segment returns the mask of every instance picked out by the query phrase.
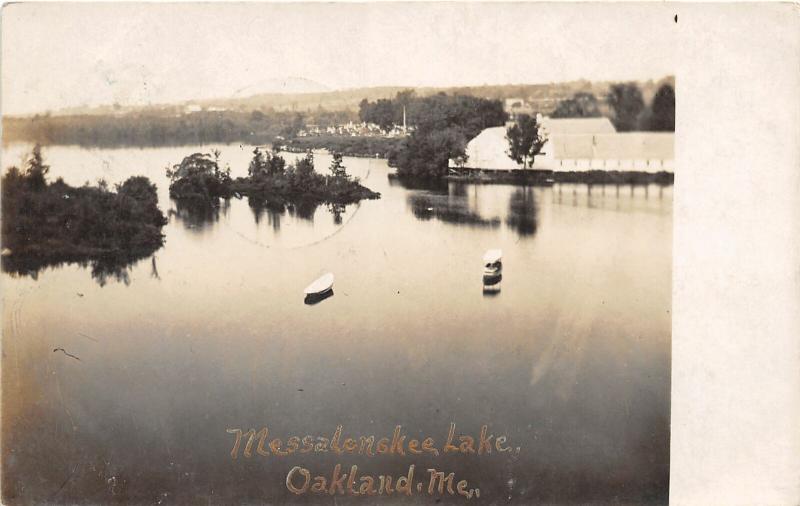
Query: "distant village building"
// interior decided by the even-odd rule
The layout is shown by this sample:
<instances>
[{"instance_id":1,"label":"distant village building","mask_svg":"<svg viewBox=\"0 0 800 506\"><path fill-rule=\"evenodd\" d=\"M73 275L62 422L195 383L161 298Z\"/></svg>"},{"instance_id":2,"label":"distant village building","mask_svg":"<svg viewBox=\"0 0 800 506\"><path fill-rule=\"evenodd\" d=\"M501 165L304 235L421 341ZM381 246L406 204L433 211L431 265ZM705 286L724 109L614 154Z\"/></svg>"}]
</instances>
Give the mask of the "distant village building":
<instances>
[{"instance_id":1,"label":"distant village building","mask_svg":"<svg viewBox=\"0 0 800 506\"><path fill-rule=\"evenodd\" d=\"M204 107L198 104L187 104L184 108L184 113L195 113L204 111L209 112L223 112L227 110L226 108L222 107L214 106Z\"/></svg>"},{"instance_id":2,"label":"distant village building","mask_svg":"<svg viewBox=\"0 0 800 506\"><path fill-rule=\"evenodd\" d=\"M547 140L540 154L536 156L531 170L569 171L602 170L655 172L665 171L674 172L674 132L617 132L608 118L591 118L559 119L539 117ZM506 137L506 126L486 128L468 143L466 150L467 159L463 162L450 160L450 168L490 171L504 171L519 170L523 168L508 155L509 147Z\"/></svg>"},{"instance_id":3,"label":"distant village building","mask_svg":"<svg viewBox=\"0 0 800 506\"><path fill-rule=\"evenodd\" d=\"M297 137L319 136L325 134L336 136L365 137L400 137L405 136L414 130L412 126L407 128L403 125L395 125L388 131L384 131L378 124L362 122L358 123L351 121L344 124L328 126L324 128L319 125L313 124L309 124L297 133Z\"/></svg>"}]
</instances>

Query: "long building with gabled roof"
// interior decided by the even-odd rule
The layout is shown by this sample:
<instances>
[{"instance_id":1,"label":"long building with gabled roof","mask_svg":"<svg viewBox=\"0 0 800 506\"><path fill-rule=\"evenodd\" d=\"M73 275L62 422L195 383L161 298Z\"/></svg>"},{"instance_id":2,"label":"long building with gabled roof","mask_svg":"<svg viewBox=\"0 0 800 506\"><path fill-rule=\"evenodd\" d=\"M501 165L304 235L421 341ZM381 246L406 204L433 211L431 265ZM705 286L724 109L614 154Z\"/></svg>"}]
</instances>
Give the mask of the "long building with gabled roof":
<instances>
[{"instance_id":1,"label":"long building with gabled roof","mask_svg":"<svg viewBox=\"0 0 800 506\"><path fill-rule=\"evenodd\" d=\"M532 169L562 171L603 170L656 172L674 172L674 132L617 132L608 118L580 118L560 119L539 117L543 130L548 139L539 155L535 157ZM523 167L508 155L509 146L506 137L506 126L485 129L468 143L466 150L467 160L460 164L451 159L450 167L456 169L466 169L488 171L508 171L519 170Z\"/></svg>"}]
</instances>

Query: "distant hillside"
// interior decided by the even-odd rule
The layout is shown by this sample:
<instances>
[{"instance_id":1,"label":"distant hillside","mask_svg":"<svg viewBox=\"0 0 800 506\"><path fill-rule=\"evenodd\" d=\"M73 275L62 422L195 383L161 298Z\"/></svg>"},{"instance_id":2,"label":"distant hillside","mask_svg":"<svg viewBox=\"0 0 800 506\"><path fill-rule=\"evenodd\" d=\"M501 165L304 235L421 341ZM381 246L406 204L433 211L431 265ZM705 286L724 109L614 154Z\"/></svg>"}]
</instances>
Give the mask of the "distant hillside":
<instances>
[{"instance_id":1,"label":"distant hillside","mask_svg":"<svg viewBox=\"0 0 800 506\"><path fill-rule=\"evenodd\" d=\"M321 108L330 111L357 111L359 102L365 98L369 101L394 97L399 91L414 89L418 96L428 96L438 93L471 95L482 98L494 99L521 98L531 103L539 111L546 114L554 109L559 101L572 97L577 92L591 92L602 102L610 86L618 81L595 82L584 80L557 83L490 85L440 88L436 87L423 87L417 88L393 86L361 88L331 91L311 91L324 89L324 85L299 78L283 79L246 87L236 93L237 97L188 101L182 103L132 107L122 107L117 105L56 111L51 115L123 115L129 113L157 113L178 114L199 110L248 112L269 110L307 112ZM668 76L661 79L637 82L647 103L651 100L659 86L665 83L674 84L674 76ZM248 94L252 89L298 89L304 91L291 93L275 92Z\"/></svg>"},{"instance_id":2,"label":"distant hillside","mask_svg":"<svg viewBox=\"0 0 800 506\"><path fill-rule=\"evenodd\" d=\"M246 97L264 93L281 94L291 94L322 93L332 91L330 88L320 83L301 77L289 77L280 79L271 79L258 82L237 90L232 97Z\"/></svg>"},{"instance_id":3,"label":"distant hillside","mask_svg":"<svg viewBox=\"0 0 800 506\"><path fill-rule=\"evenodd\" d=\"M493 85L443 88L433 87L410 88L393 86L340 90L328 92L292 94L264 93L240 98L219 99L196 102L203 107L242 111L263 110L272 109L276 110L311 111L316 109L357 111L359 102L363 99L373 101L383 98L393 98L398 92L413 88L418 96L427 96L439 93L468 95L490 99L522 98L530 102L545 114L551 112L560 100L567 99L579 92L591 92L602 102L610 87L618 81L595 82L584 80L559 83ZM674 86L674 77L669 76L657 81L652 80L637 82L644 96L646 103L650 101L658 88L663 84L668 83Z\"/></svg>"}]
</instances>

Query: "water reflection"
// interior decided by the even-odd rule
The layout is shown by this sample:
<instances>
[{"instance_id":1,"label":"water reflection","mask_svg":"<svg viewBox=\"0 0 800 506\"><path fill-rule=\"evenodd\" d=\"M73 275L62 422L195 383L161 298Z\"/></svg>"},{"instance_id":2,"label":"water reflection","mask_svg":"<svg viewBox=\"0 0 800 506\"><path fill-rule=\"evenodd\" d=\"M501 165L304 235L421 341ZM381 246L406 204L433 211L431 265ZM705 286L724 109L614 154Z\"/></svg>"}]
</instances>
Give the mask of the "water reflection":
<instances>
[{"instance_id":1,"label":"water reflection","mask_svg":"<svg viewBox=\"0 0 800 506\"><path fill-rule=\"evenodd\" d=\"M291 216L295 216L299 218L313 222L316 209L320 205L312 201L300 201L296 203L290 203L285 206Z\"/></svg>"},{"instance_id":2,"label":"water reflection","mask_svg":"<svg viewBox=\"0 0 800 506\"><path fill-rule=\"evenodd\" d=\"M409 193L407 200L415 217L420 220L426 221L435 219L447 223L486 228L498 228L502 222L500 217L491 215L484 207L491 207L491 199L492 195L488 195L490 202L484 203L479 200L480 191L468 192L469 188L476 187L460 183L451 185L448 193ZM533 187L517 187L509 193L505 221L506 225L522 237L532 236L536 233L538 225L538 207Z\"/></svg>"},{"instance_id":3,"label":"water reflection","mask_svg":"<svg viewBox=\"0 0 800 506\"><path fill-rule=\"evenodd\" d=\"M389 187L401 187L407 190L425 190L435 192L446 192L448 188L448 182L445 180L417 179L413 178L402 178L394 176L389 176Z\"/></svg>"},{"instance_id":4,"label":"water reflection","mask_svg":"<svg viewBox=\"0 0 800 506\"><path fill-rule=\"evenodd\" d=\"M513 191L509 199L509 213L506 221L507 225L515 230L521 236L531 236L535 234L537 230L537 207L535 198L532 187L521 187Z\"/></svg>"},{"instance_id":5,"label":"water reflection","mask_svg":"<svg viewBox=\"0 0 800 506\"><path fill-rule=\"evenodd\" d=\"M658 183L644 184L583 184L564 183L553 186L553 201L558 204L569 205L576 208L585 207L592 209L643 212L658 214L671 211L672 201L672 190L671 186Z\"/></svg>"},{"instance_id":6,"label":"water reflection","mask_svg":"<svg viewBox=\"0 0 800 506\"><path fill-rule=\"evenodd\" d=\"M215 206L199 205L194 205L173 199L172 201L175 207L168 212L169 217L176 217L187 229L201 231L206 229L211 225L219 221L221 212L223 216L229 212L231 204L230 199L222 199L219 205Z\"/></svg>"},{"instance_id":7,"label":"water reflection","mask_svg":"<svg viewBox=\"0 0 800 506\"><path fill-rule=\"evenodd\" d=\"M151 277L155 279L161 280L159 273L157 268L156 257L154 254L151 259Z\"/></svg>"},{"instance_id":8,"label":"water reflection","mask_svg":"<svg viewBox=\"0 0 800 506\"><path fill-rule=\"evenodd\" d=\"M287 211L283 203L272 202L252 196L247 197L248 205L251 210L256 224L260 224L265 213L267 216L268 223L276 233L281 227L281 216Z\"/></svg>"},{"instance_id":9,"label":"water reflection","mask_svg":"<svg viewBox=\"0 0 800 506\"><path fill-rule=\"evenodd\" d=\"M338 225L342 224L342 215L346 210L346 206L342 204L329 203L325 206L333 216L333 220L334 224Z\"/></svg>"},{"instance_id":10,"label":"water reflection","mask_svg":"<svg viewBox=\"0 0 800 506\"><path fill-rule=\"evenodd\" d=\"M475 210L470 208L467 199L455 196L424 193L413 193L408 196L408 201L415 217L422 221L436 219L446 223L466 225L487 228L496 228L502 223L499 217L486 218L482 216Z\"/></svg>"},{"instance_id":11,"label":"water reflection","mask_svg":"<svg viewBox=\"0 0 800 506\"><path fill-rule=\"evenodd\" d=\"M247 200L256 224L260 224L265 214L267 215L268 223L276 233L281 227L281 217L287 214L313 223L316 210L321 205L313 201L300 201L295 203L270 201L265 199L252 196L248 196ZM332 216L334 225L338 225L342 224L342 217L346 211L347 206L343 204L333 203L326 203L325 208Z\"/></svg>"},{"instance_id":12,"label":"water reflection","mask_svg":"<svg viewBox=\"0 0 800 506\"><path fill-rule=\"evenodd\" d=\"M67 265L74 264L89 270L92 278L100 287L104 286L110 281L115 281L127 285L131 284L130 272L133 267L153 253L156 249L116 255L110 255L92 259L55 258L45 258L6 256L2 257L2 271L15 276L29 277L34 280L38 280L40 273L48 269L55 270ZM156 266L155 258L153 256L151 276L160 279Z\"/></svg>"}]
</instances>

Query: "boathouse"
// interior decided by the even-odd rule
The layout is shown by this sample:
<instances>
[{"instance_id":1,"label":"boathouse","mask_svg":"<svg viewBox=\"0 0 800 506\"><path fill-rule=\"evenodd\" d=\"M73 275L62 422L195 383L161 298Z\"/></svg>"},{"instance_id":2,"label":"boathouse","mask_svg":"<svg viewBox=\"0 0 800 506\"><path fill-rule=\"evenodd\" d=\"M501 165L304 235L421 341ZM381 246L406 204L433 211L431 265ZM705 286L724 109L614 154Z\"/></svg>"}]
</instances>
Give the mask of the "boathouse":
<instances>
[{"instance_id":1,"label":"boathouse","mask_svg":"<svg viewBox=\"0 0 800 506\"><path fill-rule=\"evenodd\" d=\"M607 170L611 171L674 172L674 132L617 132L608 118L559 119L539 117L547 140L540 154L536 156L531 170L558 171ZM508 142L506 138L506 126L485 129L468 143L466 150L467 159L463 162L450 161L450 167L457 171L515 171L523 168L508 155Z\"/></svg>"}]
</instances>

